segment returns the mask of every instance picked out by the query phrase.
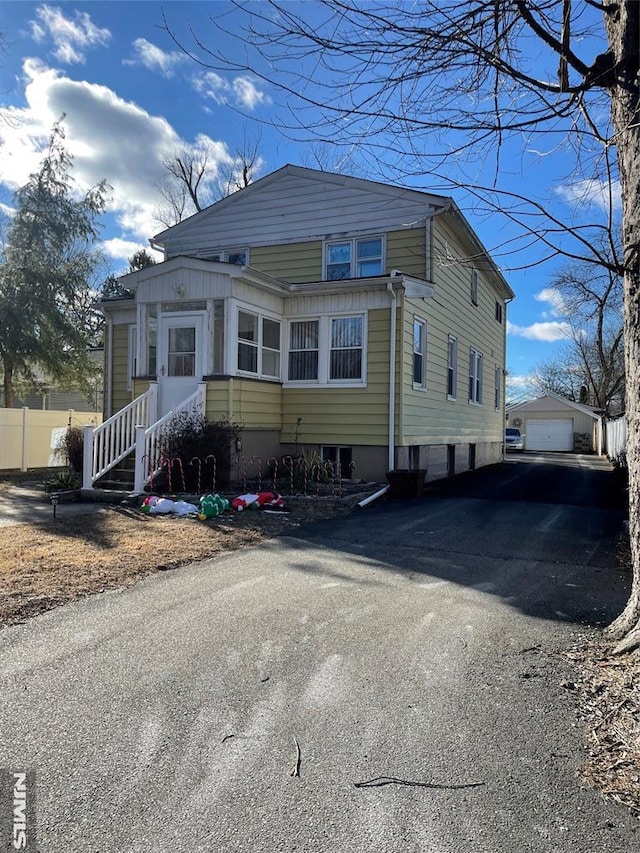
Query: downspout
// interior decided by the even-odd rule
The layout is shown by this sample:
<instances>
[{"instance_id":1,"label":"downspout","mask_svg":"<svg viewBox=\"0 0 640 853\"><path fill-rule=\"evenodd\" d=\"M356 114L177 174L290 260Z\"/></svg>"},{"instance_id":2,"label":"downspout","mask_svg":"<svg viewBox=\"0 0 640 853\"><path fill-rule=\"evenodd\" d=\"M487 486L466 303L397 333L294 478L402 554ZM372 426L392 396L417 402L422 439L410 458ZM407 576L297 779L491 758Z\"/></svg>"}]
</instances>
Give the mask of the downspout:
<instances>
[{"instance_id":1,"label":"downspout","mask_svg":"<svg viewBox=\"0 0 640 853\"><path fill-rule=\"evenodd\" d=\"M389 281L386 286L391 298L390 317L389 392L388 433L388 471L394 470L395 458L395 393L396 371L396 347L397 325L397 295L393 286L393 282ZM391 274L393 276L397 272L392 269Z\"/></svg>"},{"instance_id":2,"label":"downspout","mask_svg":"<svg viewBox=\"0 0 640 853\"><path fill-rule=\"evenodd\" d=\"M506 412L506 368L507 346L507 307L514 298L505 298L503 338L503 371L502 394L502 405L501 409L502 419L502 462L506 462L506 427L507 423Z\"/></svg>"},{"instance_id":3,"label":"downspout","mask_svg":"<svg viewBox=\"0 0 640 853\"><path fill-rule=\"evenodd\" d=\"M106 382L105 395L106 399L103 401L103 405L105 420L109 418L112 414L112 395L113 373L113 318L109 315L106 316L107 339L108 342L106 356Z\"/></svg>"}]
</instances>

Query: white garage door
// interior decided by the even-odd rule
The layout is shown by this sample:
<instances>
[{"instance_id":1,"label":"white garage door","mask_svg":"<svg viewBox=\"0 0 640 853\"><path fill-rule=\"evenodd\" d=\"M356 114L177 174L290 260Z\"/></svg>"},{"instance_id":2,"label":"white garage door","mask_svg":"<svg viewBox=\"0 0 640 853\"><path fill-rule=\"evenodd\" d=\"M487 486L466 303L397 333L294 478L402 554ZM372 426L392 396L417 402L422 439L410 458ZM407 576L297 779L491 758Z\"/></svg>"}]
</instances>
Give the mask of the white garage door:
<instances>
[{"instance_id":1,"label":"white garage door","mask_svg":"<svg viewBox=\"0 0 640 853\"><path fill-rule=\"evenodd\" d=\"M548 451L573 451L573 419L568 419L526 419L526 426L525 446L527 450Z\"/></svg>"}]
</instances>

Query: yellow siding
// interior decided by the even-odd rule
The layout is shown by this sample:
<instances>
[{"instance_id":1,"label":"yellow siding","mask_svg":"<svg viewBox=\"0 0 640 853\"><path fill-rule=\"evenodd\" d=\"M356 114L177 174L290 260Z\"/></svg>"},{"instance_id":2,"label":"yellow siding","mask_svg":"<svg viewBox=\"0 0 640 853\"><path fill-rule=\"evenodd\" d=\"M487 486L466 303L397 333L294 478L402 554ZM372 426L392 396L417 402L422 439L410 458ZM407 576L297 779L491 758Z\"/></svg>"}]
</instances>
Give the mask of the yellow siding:
<instances>
[{"instance_id":1,"label":"yellow siding","mask_svg":"<svg viewBox=\"0 0 640 853\"><path fill-rule=\"evenodd\" d=\"M112 405L111 412L115 413L128 404L132 399L132 391L127 388L129 329L129 324L113 325L113 362L112 385Z\"/></svg>"},{"instance_id":2,"label":"yellow siding","mask_svg":"<svg viewBox=\"0 0 640 853\"><path fill-rule=\"evenodd\" d=\"M207 418L211 420L229 419L240 424L247 429L263 428L280 430L282 421L281 414L281 399L282 389L279 383L240 379L230 379L207 382Z\"/></svg>"},{"instance_id":3,"label":"yellow siding","mask_svg":"<svg viewBox=\"0 0 640 853\"><path fill-rule=\"evenodd\" d=\"M146 379L134 379L133 384L133 396L134 398L139 396L146 392L149 389L150 381Z\"/></svg>"},{"instance_id":4,"label":"yellow siding","mask_svg":"<svg viewBox=\"0 0 640 853\"><path fill-rule=\"evenodd\" d=\"M309 242L251 248L250 265L264 272L287 281L303 283L321 280L323 275L322 262L322 241ZM386 241L386 274L392 269L399 269L410 275L425 279L426 254L425 249L425 227L387 233Z\"/></svg>"},{"instance_id":5,"label":"yellow siding","mask_svg":"<svg viewBox=\"0 0 640 853\"><path fill-rule=\"evenodd\" d=\"M299 283L318 281L322 279L322 241L311 241L309 242L252 248L250 255L250 265L259 270L273 276L287 281Z\"/></svg>"},{"instance_id":6,"label":"yellow siding","mask_svg":"<svg viewBox=\"0 0 640 853\"><path fill-rule=\"evenodd\" d=\"M298 431L299 443L379 445L386 443L388 436L388 384L389 310L375 310L368 313L367 362L367 388L282 388L282 421L281 442L292 443ZM302 418L299 431L296 426L298 418Z\"/></svg>"},{"instance_id":7,"label":"yellow siding","mask_svg":"<svg viewBox=\"0 0 640 853\"><path fill-rule=\"evenodd\" d=\"M396 268L409 275L422 279L426 279L426 229L422 228L410 229L387 233L386 259L387 273Z\"/></svg>"},{"instance_id":8,"label":"yellow siding","mask_svg":"<svg viewBox=\"0 0 640 853\"><path fill-rule=\"evenodd\" d=\"M403 340L402 349L403 371L402 402L400 416L403 444L481 442L501 440L504 421L503 381L501 377L500 410L495 410L494 401L496 365L502 371L504 363L505 316L501 324L495 320L495 300L504 303L490 283L488 276L478 270L478 307L471 304L470 291L471 262L450 260L463 257L464 253L454 235L440 218L434 221L434 262L435 298L426 300L406 299L403 305ZM413 320L415 314L427 320L427 388L423 390L413 389ZM469 360L471 346L483 354L483 405L470 404L468 400ZM457 337L457 400L447 400L447 362L449 333Z\"/></svg>"}]
</instances>

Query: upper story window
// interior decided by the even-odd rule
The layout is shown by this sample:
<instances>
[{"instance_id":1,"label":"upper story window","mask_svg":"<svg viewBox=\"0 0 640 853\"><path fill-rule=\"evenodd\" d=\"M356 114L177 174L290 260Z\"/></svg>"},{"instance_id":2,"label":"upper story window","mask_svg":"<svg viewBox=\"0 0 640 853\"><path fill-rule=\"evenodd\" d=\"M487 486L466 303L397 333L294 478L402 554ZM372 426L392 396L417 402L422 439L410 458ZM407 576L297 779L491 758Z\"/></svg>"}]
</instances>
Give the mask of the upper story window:
<instances>
[{"instance_id":1,"label":"upper story window","mask_svg":"<svg viewBox=\"0 0 640 853\"><path fill-rule=\"evenodd\" d=\"M483 379L483 355L472 347L470 353L469 380L469 402L477 404L482 404Z\"/></svg>"},{"instance_id":2,"label":"upper story window","mask_svg":"<svg viewBox=\"0 0 640 853\"><path fill-rule=\"evenodd\" d=\"M291 320L290 327L287 379L291 382L312 382L322 384L362 384L364 380L364 317L361 315L332 317L326 316L311 320Z\"/></svg>"},{"instance_id":3,"label":"upper story window","mask_svg":"<svg viewBox=\"0 0 640 853\"><path fill-rule=\"evenodd\" d=\"M495 303L495 318L498 323L502 323L503 319L503 307L501 302L497 301Z\"/></svg>"},{"instance_id":4,"label":"upper story window","mask_svg":"<svg viewBox=\"0 0 640 853\"><path fill-rule=\"evenodd\" d=\"M471 301L473 305L478 306L478 277L476 269L471 269L470 291Z\"/></svg>"},{"instance_id":5,"label":"upper story window","mask_svg":"<svg viewBox=\"0 0 640 853\"><path fill-rule=\"evenodd\" d=\"M457 396L457 339L452 335L448 335L448 351L447 374L447 395L450 400L455 400Z\"/></svg>"},{"instance_id":6,"label":"upper story window","mask_svg":"<svg viewBox=\"0 0 640 853\"><path fill-rule=\"evenodd\" d=\"M426 350L427 328L426 321L418 317L414 317L413 326L413 386L419 388L426 388Z\"/></svg>"},{"instance_id":7,"label":"upper story window","mask_svg":"<svg viewBox=\"0 0 640 853\"><path fill-rule=\"evenodd\" d=\"M280 376L280 323L253 313L240 310L238 314L238 371L276 378Z\"/></svg>"},{"instance_id":8,"label":"upper story window","mask_svg":"<svg viewBox=\"0 0 640 853\"><path fill-rule=\"evenodd\" d=\"M383 237L376 237L356 238L326 243L325 249L325 280L339 280L379 275L383 274Z\"/></svg>"},{"instance_id":9,"label":"upper story window","mask_svg":"<svg viewBox=\"0 0 640 853\"><path fill-rule=\"evenodd\" d=\"M212 261L216 261L245 266L248 264L249 256L248 249L242 248L235 248L237 249L221 250L204 255L203 259Z\"/></svg>"}]
</instances>

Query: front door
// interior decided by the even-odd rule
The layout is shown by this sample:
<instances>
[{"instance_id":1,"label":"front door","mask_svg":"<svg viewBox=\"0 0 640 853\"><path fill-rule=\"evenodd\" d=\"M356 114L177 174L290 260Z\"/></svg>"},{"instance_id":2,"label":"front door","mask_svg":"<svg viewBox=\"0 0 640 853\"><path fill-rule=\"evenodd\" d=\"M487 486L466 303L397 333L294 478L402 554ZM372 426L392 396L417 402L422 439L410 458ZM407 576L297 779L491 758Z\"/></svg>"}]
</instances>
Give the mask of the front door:
<instances>
[{"instance_id":1,"label":"front door","mask_svg":"<svg viewBox=\"0 0 640 853\"><path fill-rule=\"evenodd\" d=\"M166 414L194 392L203 375L203 336L204 314L161 314L159 325L158 363L159 416Z\"/></svg>"}]
</instances>

